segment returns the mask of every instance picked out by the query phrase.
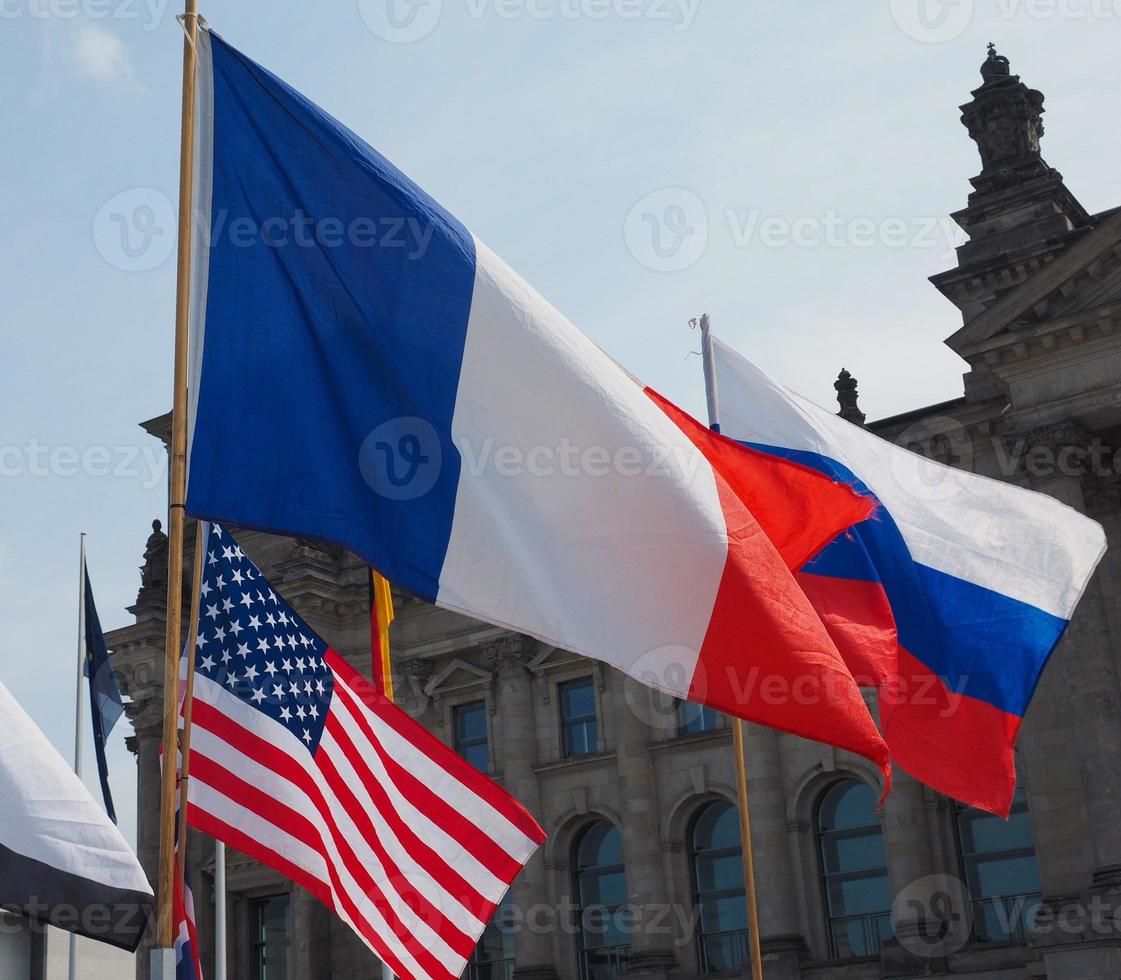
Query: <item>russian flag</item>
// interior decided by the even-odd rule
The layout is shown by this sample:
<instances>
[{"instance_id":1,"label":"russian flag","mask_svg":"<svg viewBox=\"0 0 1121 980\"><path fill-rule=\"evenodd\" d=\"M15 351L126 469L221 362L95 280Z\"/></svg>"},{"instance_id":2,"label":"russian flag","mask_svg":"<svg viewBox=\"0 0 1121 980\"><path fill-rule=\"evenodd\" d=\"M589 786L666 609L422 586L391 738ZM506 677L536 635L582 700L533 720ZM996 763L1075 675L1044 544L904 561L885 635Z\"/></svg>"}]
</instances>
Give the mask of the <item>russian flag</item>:
<instances>
[{"instance_id":1,"label":"russian flag","mask_svg":"<svg viewBox=\"0 0 1121 980\"><path fill-rule=\"evenodd\" d=\"M189 874L177 852L176 859L176 873L173 898L173 912L175 927L173 943L176 965L176 980L203 980L200 958L193 897L189 881Z\"/></svg>"},{"instance_id":2,"label":"russian flag","mask_svg":"<svg viewBox=\"0 0 1121 980\"><path fill-rule=\"evenodd\" d=\"M445 209L351 131L208 30L201 32L194 211L201 225L192 256L192 321L187 510L197 517L335 542L359 554L390 581L435 604L606 662L661 690L860 753L887 767L887 750L842 657L790 572L871 509L867 501L830 477L723 440L637 382L572 325Z\"/></svg>"},{"instance_id":3,"label":"russian flag","mask_svg":"<svg viewBox=\"0 0 1121 980\"><path fill-rule=\"evenodd\" d=\"M723 343L713 340L721 432L765 453L804 464L852 486L878 503L873 517L840 536L799 571L798 579L859 681L880 688L881 724L894 760L917 779L959 801L1007 816L1015 785L1014 742L1046 660L1063 633L1105 549L1104 531L1098 524L1048 496L939 464L896 446L789 391Z\"/></svg>"}]
</instances>

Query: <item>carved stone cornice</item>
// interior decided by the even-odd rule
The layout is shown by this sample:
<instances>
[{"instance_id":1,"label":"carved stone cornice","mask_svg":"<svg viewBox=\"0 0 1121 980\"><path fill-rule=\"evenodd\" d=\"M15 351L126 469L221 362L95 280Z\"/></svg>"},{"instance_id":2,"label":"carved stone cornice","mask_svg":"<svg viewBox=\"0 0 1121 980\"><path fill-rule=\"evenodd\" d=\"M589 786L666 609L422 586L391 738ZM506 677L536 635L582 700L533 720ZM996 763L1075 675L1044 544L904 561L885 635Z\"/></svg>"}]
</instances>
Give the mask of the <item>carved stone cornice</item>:
<instances>
[{"instance_id":1,"label":"carved stone cornice","mask_svg":"<svg viewBox=\"0 0 1121 980\"><path fill-rule=\"evenodd\" d=\"M1063 420L1057 422L1041 425L1010 436L1013 441L1023 440L1023 444L1029 452L1041 448L1045 448L1057 451L1066 448L1087 449L1090 444L1090 435L1084 426L1073 420Z\"/></svg>"}]
</instances>

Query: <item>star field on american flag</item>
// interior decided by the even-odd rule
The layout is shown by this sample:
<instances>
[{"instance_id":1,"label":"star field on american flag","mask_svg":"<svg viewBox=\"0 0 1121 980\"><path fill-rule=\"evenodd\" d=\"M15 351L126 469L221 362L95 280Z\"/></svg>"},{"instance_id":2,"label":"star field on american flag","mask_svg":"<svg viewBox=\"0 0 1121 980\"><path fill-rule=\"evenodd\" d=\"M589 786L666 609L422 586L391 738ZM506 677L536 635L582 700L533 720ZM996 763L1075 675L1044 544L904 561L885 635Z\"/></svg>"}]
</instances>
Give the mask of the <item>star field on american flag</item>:
<instances>
[{"instance_id":1,"label":"star field on american flag","mask_svg":"<svg viewBox=\"0 0 1121 980\"><path fill-rule=\"evenodd\" d=\"M314 754L320 742L333 693L334 676L324 659L328 647L269 585L261 572L219 525L213 524L210 531L199 597L199 618L195 657L197 672L223 686L242 701L288 728Z\"/></svg>"}]
</instances>

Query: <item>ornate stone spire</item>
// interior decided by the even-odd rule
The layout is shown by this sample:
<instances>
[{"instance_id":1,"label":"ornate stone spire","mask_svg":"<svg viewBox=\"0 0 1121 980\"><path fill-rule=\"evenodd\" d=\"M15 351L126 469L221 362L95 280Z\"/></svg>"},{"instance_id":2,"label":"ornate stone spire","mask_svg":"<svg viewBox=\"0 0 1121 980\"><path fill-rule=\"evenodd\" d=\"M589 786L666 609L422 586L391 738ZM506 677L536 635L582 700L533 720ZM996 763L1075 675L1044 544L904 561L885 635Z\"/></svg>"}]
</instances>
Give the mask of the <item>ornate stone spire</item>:
<instances>
[{"instance_id":1,"label":"ornate stone spire","mask_svg":"<svg viewBox=\"0 0 1121 980\"><path fill-rule=\"evenodd\" d=\"M840 410L837 414L848 421L858 425L863 425L866 417L858 405L858 381L843 367L834 383Z\"/></svg>"},{"instance_id":2,"label":"ornate stone spire","mask_svg":"<svg viewBox=\"0 0 1121 980\"><path fill-rule=\"evenodd\" d=\"M982 161L982 173L972 181L978 192L1004 189L1037 177L1052 175L1052 170L1041 157L1040 140L1044 131L1042 120L1044 96L1041 92L1030 88L1011 72L1008 58L998 54L994 43L990 42L987 57L981 68L983 85L972 92L973 100L962 107L962 121L977 144Z\"/></svg>"},{"instance_id":3,"label":"ornate stone spire","mask_svg":"<svg viewBox=\"0 0 1121 980\"><path fill-rule=\"evenodd\" d=\"M981 70L982 85L972 91L972 100L961 107L961 120L979 149L982 171L970 181L973 187L967 207L952 214L969 239L957 248L957 267L932 278L934 285L961 310L964 322L969 322L1044 264L1054 258L1094 224L1092 218L1065 185L1061 174L1045 162L1040 149L1044 96L1012 74L1009 62L991 42Z\"/></svg>"}]
</instances>

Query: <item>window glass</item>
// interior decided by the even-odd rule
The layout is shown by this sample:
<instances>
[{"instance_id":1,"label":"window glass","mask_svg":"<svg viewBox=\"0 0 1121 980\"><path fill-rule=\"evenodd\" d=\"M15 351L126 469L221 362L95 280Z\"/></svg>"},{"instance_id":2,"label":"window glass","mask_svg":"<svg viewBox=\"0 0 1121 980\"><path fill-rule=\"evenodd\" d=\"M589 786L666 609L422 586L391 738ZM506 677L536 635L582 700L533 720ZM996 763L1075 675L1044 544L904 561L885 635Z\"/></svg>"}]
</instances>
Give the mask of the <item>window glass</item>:
<instances>
[{"instance_id":1,"label":"window glass","mask_svg":"<svg viewBox=\"0 0 1121 980\"><path fill-rule=\"evenodd\" d=\"M515 960L515 909L508 898L497 907L481 938L469 962L465 976L467 980L512 980Z\"/></svg>"},{"instance_id":2,"label":"window glass","mask_svg":"<svg viewBox=\"0 0 1121 980\"><path fill-rule=\"evenodd\" d=\"M574 846L572 862L574 895L577 906L576 915L579 932L580 967L582 980L614 980L625 970L629 954L629 936L627 932L627 891L621 834L610 822L600 820L590 825L581 833Z\"/></svg>"},{"instance_id":3,"label":"window glass","mask_svg":"<svg viewBox=\"0 0 1121 980\"><path fill-rule=\"evenodd\" d=\"M598 727L593 679L589 677L562 683L559 687L563 748L566 758L595 753L598 747Z\"/></svg>"},{"instance_id":4,"label":"window glass","mask_svg":"<svg viewBox=\"0 0 1121 980\"><path fill-rule=\"evenodd\" d=\"M1041 899L1041 882L1026 797L1018 788L1007 822L986 812L955 803L958 847L965 882L972 902L973 938L980 942L1002 942L1025 939Z\"/></svg>"},{"instance_id":5,"label":"window glass","mask_svg":"<svg viewBox=\"0 0 1121 980\"><path fill-rule=\"evenodd\" d=\"M676 709L677 713L677 726L679 735L697 734L715 730L717 726L717 714L714 708L693 702L682 700L678 700Z\"/></svg>"},{"instance_id":6,"label":"window glass","mask_svg":"<svg viewBox=\"0 0 1121 980\"><path fill-rule=\"evenodd\" d=\"M694 886L694 907L697 917L698 958L702 975L739 973L747 959L747 926L740 827L738 811L730 803L719 801L706 805L693 821L689 840Z\"/></svg>"},{"instance_id":7,"label":"window glass","mask_svg":"<svg viewBox=\"0 0 1121 980\"><path fill-rule=\"evenodd\" d=\"M292 975L290 952L291 922L291 904L289 895L279 895L256 900L253 904L253 918L255 929L254 952L254 966L257 980L288 980Z\"/></svg>"},{"instance_id":8,"label":"window glass","mask_svg":"<svg viewBox=\"0 0 1121 980\"><path fill-rule=\"evenodd\" d=\"M842 958L878 955L882 943L891 936L891 898L881 826L875 811L876 797L872 788L856 780L848 779L832 784L818 802L817 831L827 923L833 956Z\"/></svg>"},{"instance_id":9,"label":"window glass","mask_svg":"<svg viewBox=\"0 0 1121 980\"><path fill-rule=\"evenodd\" d=\"M454 728L455 750L466 760L482 772L487 772L489 764L489 750L487 728L487 712L484 700L458 706L454 710Z\"/></svg>"}]
</instances>

